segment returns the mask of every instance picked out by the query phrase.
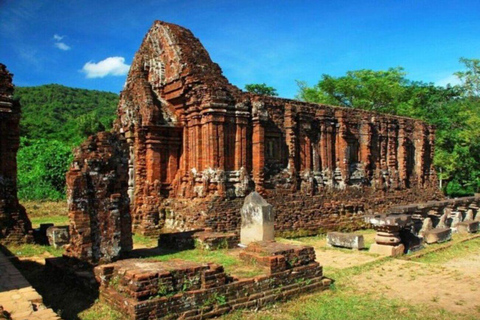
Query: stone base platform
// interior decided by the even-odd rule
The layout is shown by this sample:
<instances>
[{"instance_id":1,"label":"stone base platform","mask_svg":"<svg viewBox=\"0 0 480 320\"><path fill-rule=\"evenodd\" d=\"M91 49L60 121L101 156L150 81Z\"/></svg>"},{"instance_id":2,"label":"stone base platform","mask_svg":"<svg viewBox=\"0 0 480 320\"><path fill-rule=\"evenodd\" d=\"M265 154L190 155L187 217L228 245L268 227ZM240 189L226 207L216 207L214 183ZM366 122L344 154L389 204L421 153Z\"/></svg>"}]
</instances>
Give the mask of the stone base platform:
<instances>
[{"instance_id":1,"label":"stone base platform","mask_svg":"<svg viewBox=\"0 0 480 320\"><path fill-rule=\"evenodd\" d=\"M197 248L207 250L228 249L236 247L240 241L239 234L232 232L224 233L218 232L214 232L210 228L205 229L200 229L191 231L168 233L159 234L158 247L176 250L185 250Z\"/></svg>"},{"instance_id":2,"label":"stone base platform","mask_svg":"<svg viewBox=\"0 0 480 320\"><path fill-rule=\"evenodd\" d=\"M272 274L286 270L290 268L315 263L315 252L313 247L305 246L299 246L280 243L272 241L261 241L259 242L253 242L248 245L244 251L240 253L240 258L247 262L252 262L258 265L265 267L268 273Z\"/></svg>"},{"instance_id":3,"label":"stone base platform","mask_svg":"<svg viewBox=\"0 0 480 320\"><path fill-rule=\"evenodd\" d=\"M218 316L234 310L246 308L258 308L275 301L288 299L299 294L316 290L324 290L329 288L331 280L323 277L321 265L312 260L307 260L308 254L298 257L301 262L286 266L284 270L251 278L240 279L227 275L221 265L211 263L205 264L181 260L159 261L143 259L130 259L96 267L94 271L96 279L100 284L100 299L120 311L129 319L139 320L156 319L204 319ZM309 248L296 249L291 246L280 245L280 250L271 244L254 248L262 248L265 254L282 252L288 256L291 262L296 254L310 252ZM274 259L279 256L266 256Z\"/></svg>"},{"instance_id":4,"label":"stone base platform","mask_svg":"<svg viewBox=\"0 0 480 320\"><path fill-rule=\"evenodd\" d=\"M424 239L427 244L439 243L447 241L451 239L451 233L452 233L450 228L435 228L425 232Z\"/></svg>"},{"instance_id":5,"label":"stone base platform","mask_svg":"<svg viewBox=\"0 0 480 320\"><path fill-rule=\"evenodd\" d=\"M395 246L387 245L383 245L375 243L370 246L370 248L369 252L372 253L389 256L396 256L403 255L405 250L405 245L401 244Z\"/></svg>"}]
</instances>

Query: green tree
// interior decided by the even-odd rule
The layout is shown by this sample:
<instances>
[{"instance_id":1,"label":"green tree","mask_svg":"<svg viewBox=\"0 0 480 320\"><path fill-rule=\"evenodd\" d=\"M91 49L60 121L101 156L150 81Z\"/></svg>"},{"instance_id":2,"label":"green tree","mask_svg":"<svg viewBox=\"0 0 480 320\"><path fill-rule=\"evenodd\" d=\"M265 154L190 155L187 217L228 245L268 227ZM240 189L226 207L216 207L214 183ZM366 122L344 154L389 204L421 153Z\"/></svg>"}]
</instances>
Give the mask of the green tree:
<instances>
[{"instance_id":1,"label":"green tree","mask_svg":"<svg viewBox=\"0 0 480 320\"><path fill-rule=\"evenodd\" d=\"M65 174L72 159L72 151L69 145L57 140L50 140L44 139L32 140L25 138L21 138L21 143L17 158L18 160L18 183L19 197L23 199L40 200L44 199L57 200L65 198Z\"/></svg>"},{"instance_id":2,"label":"green tree","mask_svg":"<svg viewBox=\"0 0 480 320\"><path fill-rule=\"evenodd\" d=\"M299 94L296 96L302 100L320 103L328 103L346 107L358 108L362 109L382 112L395 113L397 107L405 98L405 91L407 82L403 68L391 68L386 71L375 71L366 69L353 71L348 71L346 75L342 77L334 77L326 74L322 75L322 79L312 88L307 86L302 82L296 82L299 86Z\"/></svg>"},{"instance_id":3,"label":"green tree","mask_svg":"<svg viewBox=\"0 0 480 320\"><path fill-rule=\"evenodd\" d=\"M454 73L460 80L465 91L466 97L480 97L480 59L466 59L468 58L460 58L460 62L464 64L467 70L465 71L461 71Z\"/></svg>"},{"instance_id":4,"label":"green tree","mask_svg":"<svg viewBox=\"0 0 480 320\"><path fill-rule=\"evenodd\" d=\"M278 96L278 94L275 88L268 86L264 83L260 84L246 84L245 86L245 90L249 92L261 95L274 96Z\"/></svg>"}]
</instances>

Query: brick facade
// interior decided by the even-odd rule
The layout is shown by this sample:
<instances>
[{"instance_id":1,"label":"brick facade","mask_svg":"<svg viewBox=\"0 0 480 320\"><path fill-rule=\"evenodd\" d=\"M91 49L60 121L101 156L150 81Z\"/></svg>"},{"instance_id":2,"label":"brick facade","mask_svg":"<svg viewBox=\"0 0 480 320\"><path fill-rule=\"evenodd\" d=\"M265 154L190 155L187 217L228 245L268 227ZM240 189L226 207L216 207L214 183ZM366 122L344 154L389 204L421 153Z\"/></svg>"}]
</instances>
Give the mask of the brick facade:
<instances>
[{"instance_id":1,"label":"brick facade","mask_svg":"<svg viewBox=\"0 0 480 320\"><path fill-rule=\"evenodd\" d=\"M24 207L19 204L17 196L17 154L20 140L19 135L20 105L17 101L13 100L14 87L12 81L13 75L7 70L5 65L0 64L0 240L12 242L31 241L31 223L28 218Z\"/></svg>"}]
</instances>

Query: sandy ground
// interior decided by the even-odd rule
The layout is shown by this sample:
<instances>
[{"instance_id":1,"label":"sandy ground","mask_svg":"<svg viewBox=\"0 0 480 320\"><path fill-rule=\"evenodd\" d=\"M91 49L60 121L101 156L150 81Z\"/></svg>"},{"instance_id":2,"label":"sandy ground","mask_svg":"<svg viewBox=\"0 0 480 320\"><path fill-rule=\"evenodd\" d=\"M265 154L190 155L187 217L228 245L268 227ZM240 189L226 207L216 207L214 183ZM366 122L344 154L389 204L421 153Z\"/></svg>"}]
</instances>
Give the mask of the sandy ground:
<instances>
[{"instance_id":1,"label":"sandy ground","mask_svg":"<svg viewBox=\"0 0 480 320\"><path fill-rule=\"evenodd\" d=\"M443 264L429 264L399 260L392 260L378 266L372 270L351 278L349 284L355 287L357 291L374 293L389 298L404 299L410 303L442 308L449 311L461 314L477 315L480 319L480 259L476 254L459 259L455 259Z\"/></svg>"}]
</instances>

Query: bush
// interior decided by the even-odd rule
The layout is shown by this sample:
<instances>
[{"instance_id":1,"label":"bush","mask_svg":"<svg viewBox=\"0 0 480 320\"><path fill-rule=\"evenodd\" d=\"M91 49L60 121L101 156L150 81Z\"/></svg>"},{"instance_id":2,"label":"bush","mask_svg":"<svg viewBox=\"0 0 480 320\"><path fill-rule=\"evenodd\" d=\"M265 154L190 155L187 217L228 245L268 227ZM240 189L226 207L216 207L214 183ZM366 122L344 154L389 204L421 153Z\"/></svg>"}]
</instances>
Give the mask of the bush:
<instances>
[{"instance_id":1,"label":"bush","mask_svg":"<svg viewBox=\"0 0 480 320\"><path fill-rule=\"evenodd\" d=\"M18 168L18 182L19 198L26 200L40 200L44 199L59 200L65 198L65 175L72 160L72 147L65 143L57 140L33 139L21 138L20 148L17 156Z\"/></svg>"}]
</instances>

